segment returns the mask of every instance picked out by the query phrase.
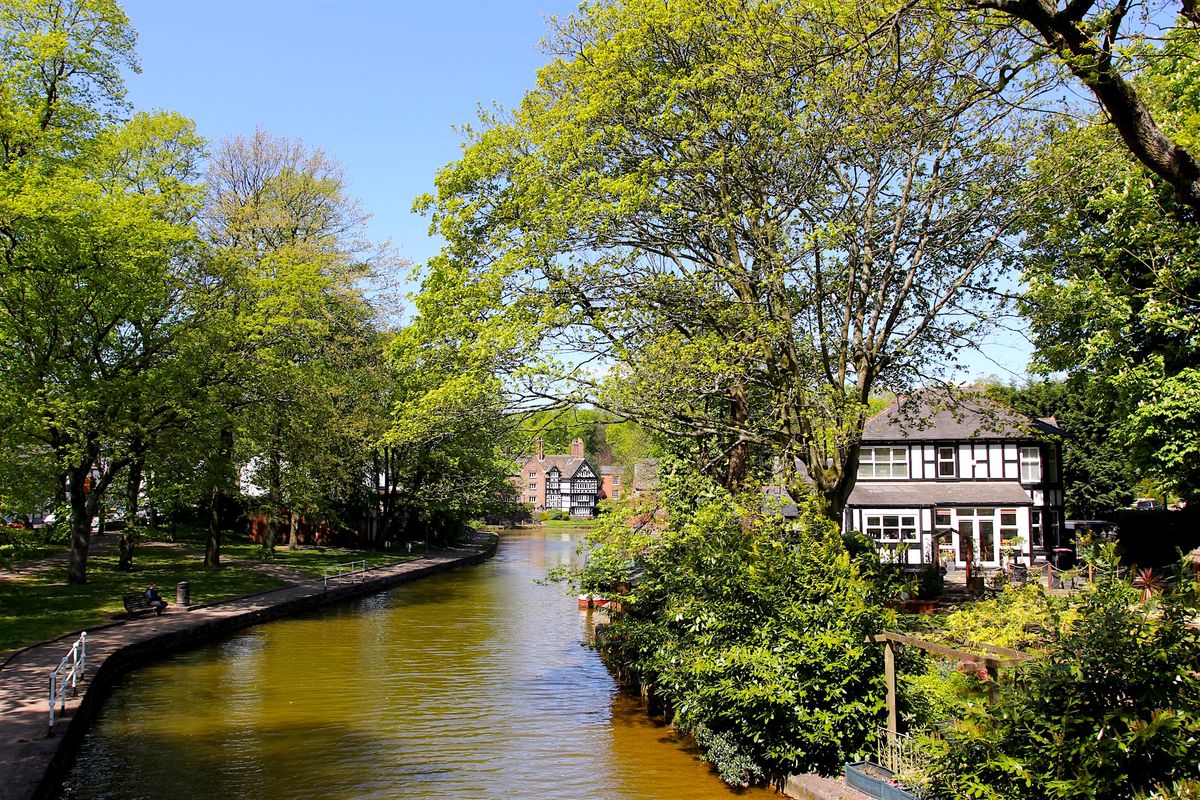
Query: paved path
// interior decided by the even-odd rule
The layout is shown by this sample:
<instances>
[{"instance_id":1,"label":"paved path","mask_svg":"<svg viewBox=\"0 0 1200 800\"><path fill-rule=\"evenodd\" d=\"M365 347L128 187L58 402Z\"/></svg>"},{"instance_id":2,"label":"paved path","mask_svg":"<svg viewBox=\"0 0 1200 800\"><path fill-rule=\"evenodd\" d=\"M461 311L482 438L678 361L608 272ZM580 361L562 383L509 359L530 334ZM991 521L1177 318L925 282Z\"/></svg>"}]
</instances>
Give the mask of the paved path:
<instances>
[{"instance_id":1,"label":"paved path","mask_svg":"<svg viewBox=\"0 0 1200 800\"><path fill-rule=\"evenodd\" d=\"M271 571L290 583L285 587L218 603L184 609L174 606L161 617L148 616L88 630L87 641L87 672L78 697L67 700L65 713L60 714L52 736L48 736L48 677L79 636L78 632L17 652L0 669L0 800L25 800L49 796L59 783L63 771L113 680L127 669L162 654L256 624L353 597L373 593L428 574L484 560L494 552L496 537L482 534L458 547L430 552L426 558L375 568L358 579L342 578L325 589L324 584L277 567Z\"/></svg>"}]
</instances>

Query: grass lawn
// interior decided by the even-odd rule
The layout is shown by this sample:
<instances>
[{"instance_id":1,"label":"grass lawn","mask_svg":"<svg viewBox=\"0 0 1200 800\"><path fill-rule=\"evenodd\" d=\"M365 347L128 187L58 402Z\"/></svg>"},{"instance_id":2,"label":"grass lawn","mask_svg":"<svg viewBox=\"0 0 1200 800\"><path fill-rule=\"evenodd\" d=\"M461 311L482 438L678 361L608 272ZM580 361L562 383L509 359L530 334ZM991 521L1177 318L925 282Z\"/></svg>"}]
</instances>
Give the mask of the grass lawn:
<instances>
[{"instance_id":1,"label":"grass lawn","mask_svg":"<svg viewBox=\"0 0 1200 800\"><path fill-rule=\"evenodd\" d=\"M561 527L577 529L583 529L593 527L600 521L597 519L570 519L566 520L543 520L540 524L547 527Z\"/></svg>"},{"instance_id":2,"label":"grass lawn","mask_svg":"<svg viewBox=\"0 0 1200 800\"><path fill-rule=\"evenodd\" d=\"M0 653L73 631L109 622L115 614L124 614L122 595L143 592L150 581L156 581L163 596L169 601L173 601L175 583L189 581L192 603L204 603L243 595L279 586L279 580L243 567L230 566L217 570L206 570L195 553L142 547L136 551L133 572L117 572L117 552L93 555L88 560L88 584L80 586L66 584L67 562L56 563L42 570L16 578L0 580Z\"/></svg>"},{"instance_id":3,"label":"grass lawn","mask_svg":"<svg viewBox=\"0 0 1200 800\"><path fill-rule=\"evenodd\" d=\"M284 544L276 547L275 556L268 563L317 579L323 576L325 568L352 561L366 561L367 568L388 565L410 560L407 551L392 551L362 550L328 546L304 546L298 551L289 551ZM253 562L263 562L261 546L244 535L226 533L223 537L221 552L223 559L230 558ZM181 525L177 530L174 539L177 544L194 548L202 554L207 535L207 529ZM412 559L420 558L420 544L413 549Z\"/></svg>"}]
</instances>

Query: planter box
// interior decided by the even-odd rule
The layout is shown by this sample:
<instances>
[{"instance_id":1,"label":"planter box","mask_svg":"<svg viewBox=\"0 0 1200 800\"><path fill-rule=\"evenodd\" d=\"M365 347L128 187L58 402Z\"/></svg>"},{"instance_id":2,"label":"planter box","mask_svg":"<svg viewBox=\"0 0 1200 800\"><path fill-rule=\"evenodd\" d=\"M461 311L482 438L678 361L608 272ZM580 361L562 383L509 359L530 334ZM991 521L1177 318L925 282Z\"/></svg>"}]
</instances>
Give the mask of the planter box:
<instances>
[{"instance_id":1,"label":"planter box","mask_svg":"<svg viewBox=\"0 0 1200 800\"><path fill-rule=\"evenodd\" d=\"M845 782L851 787L879 800L917 800L915 795L904 789L890 783L893 773L886 769L871 762L855 762L845 764Z\"/></svg>"}]
</instances>

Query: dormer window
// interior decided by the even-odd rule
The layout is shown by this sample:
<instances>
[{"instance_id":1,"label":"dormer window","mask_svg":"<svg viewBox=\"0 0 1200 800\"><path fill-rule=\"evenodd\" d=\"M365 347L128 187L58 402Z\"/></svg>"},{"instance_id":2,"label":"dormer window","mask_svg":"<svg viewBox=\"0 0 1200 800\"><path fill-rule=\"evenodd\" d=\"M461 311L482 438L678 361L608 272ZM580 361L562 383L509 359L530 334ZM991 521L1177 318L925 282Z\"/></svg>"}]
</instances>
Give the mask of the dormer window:
<instances>
[{"instance_id":1,"label":"dormer window","mask_svg":"<svg viewBox=\"0 0 1200 800\"><path fill-rule=\"evenodd\" d=\"M862 447L860 451L860 461L857 476L861 478L908 478L907 447Z\"/></svg>"}]
</instances>

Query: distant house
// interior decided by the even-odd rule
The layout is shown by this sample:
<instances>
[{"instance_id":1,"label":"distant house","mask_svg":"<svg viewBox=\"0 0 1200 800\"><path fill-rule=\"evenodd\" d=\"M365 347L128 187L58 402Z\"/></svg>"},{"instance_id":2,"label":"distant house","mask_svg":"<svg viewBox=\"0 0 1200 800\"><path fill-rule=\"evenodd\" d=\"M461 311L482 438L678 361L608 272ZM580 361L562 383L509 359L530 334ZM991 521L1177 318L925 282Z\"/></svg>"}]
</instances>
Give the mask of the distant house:
<instances>
[{"instance_id":1,"label":"distant house","mask_svg":"<svg viewBox=\"0 0 1200 800\"><path fill-rule=\"evenodd\" d=\"M844 529L858 531L874 539L884 559L915 565L937 562L965 566L969 555L975 565L998 568L1003 557L1010 562L1030 564L1046 557L1059 542L1063 523L1063 497L1060 447L1055 438L1062 434L1054 419L1034 419L1017 413L974 391L951 402L940 403L931 389L898 401L867 421L861 443L857 480L844 512Z\"/></svg>"},{"instance_id":2,"label":"distant house","mask_svg":"<svg viewBox=\"0 0 1200 800\"><path fill-rule=\"evenodd\" d=\"M593 517L600 497L600 471L584 456L584 444L579 438L572 442L570 455L544 454L542 439L537 439L535 455L518 460L517 474L511 477L522 503L531 504L535 510L561 510L574 517Z\"/></svg>"},{"instance_id":3,"label":"distant house","mask_svg":"<svg viewBox=\"0 0 1200 800\"><path fill-rule=\"evenodd\" d=\"M630 493L626 468L618 465L603 465L600 467L601 481L599 500L610 499L616 501L628 497Z\"/></svg>"}]
</instances>

